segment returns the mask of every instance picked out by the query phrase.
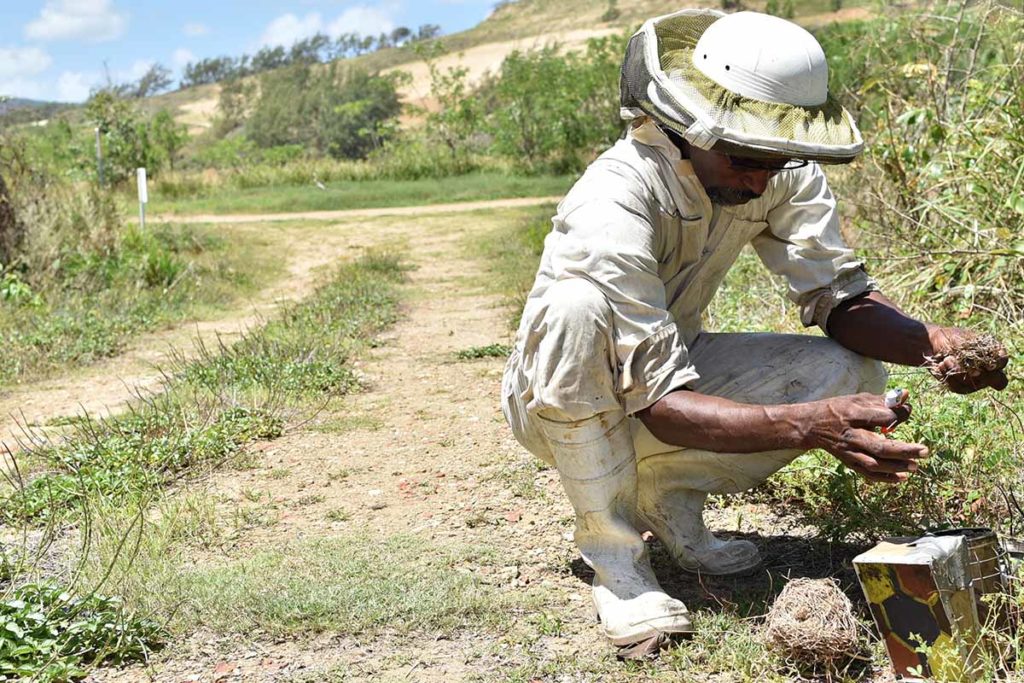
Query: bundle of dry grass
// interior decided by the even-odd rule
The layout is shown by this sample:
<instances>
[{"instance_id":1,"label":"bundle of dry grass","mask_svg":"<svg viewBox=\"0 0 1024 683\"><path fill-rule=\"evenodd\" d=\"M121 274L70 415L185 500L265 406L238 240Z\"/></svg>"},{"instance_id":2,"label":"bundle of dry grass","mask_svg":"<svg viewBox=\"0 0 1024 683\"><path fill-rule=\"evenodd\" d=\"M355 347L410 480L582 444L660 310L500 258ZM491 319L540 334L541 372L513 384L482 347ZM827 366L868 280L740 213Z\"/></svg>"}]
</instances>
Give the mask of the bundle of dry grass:
<instances>
[{"instance_id":1,"label":"bundle of dry grass","mask_svg":"<svg viewBox=\"0 0 1024 683\"><path fill-rule=\"evenodd\" d=\"M783 589L768 614L765 635L766 642L788 660L801 668L832 669L841 667L858 654L860 648L857 623L853 615L851 602L833 579L811 579L801 578L790 581Z\"/></svg>"},{"instance_id":2,"label":"bundle of dry grass","mask_svg":"<svg viewBox=\"0 0 1024 683\"><path fill-rule=\"evenodd\" d=\"M956 365L965 373L976 370L985 372L996 370L1005 354L1004 346L994 336L986 334L973 338L953 349L947 354L927 357L925 366L939 381L948 386L949 375L944 362L948 357L956 361Z\"/></svg>"}]
</instances>

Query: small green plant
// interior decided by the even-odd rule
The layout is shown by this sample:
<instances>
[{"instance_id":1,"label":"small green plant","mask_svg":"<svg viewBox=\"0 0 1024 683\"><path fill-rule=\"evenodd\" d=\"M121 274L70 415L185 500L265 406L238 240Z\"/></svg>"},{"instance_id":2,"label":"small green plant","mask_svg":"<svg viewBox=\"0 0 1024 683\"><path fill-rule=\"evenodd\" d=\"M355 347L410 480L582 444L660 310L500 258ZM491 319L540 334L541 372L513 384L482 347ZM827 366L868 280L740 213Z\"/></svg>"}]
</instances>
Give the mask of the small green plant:
<instances>
[{"instance_id":1,"label":"small green plant","mask_svg":"<svg viewBox=\"0 0 1024 683\"><path fill-rule=\"evenodd\" d=\"M121 664L144 659L148 653L162 644L166 636L164 628L155 622L125 611L118 599L95 594L78 596L53 583L24 584L9 591L0 603L0 680L65 681L86 677L85 665Z\"/></svg>"},{"instance_id":2,"label":"small green plant","mask_svg":"<svg viewBox=\"0 0 1024 683\"><path fill-rule=\"evenodd\" d=\"M352 518L352 514L346 510L341 508L337 508L327 512L325 517L328 521L337 522L342 522L350 520Z\"/></svg>"},{"instance_id":3,"label":"small green plant","mask_svg":"<svg viewBox=\"0 0 1024 683\"><path fill-rule=\"evenodd\" d=\"M461 360L472 360L484 358L506 358L511 352L511 347L500 343L494 343L484 346L475 346L460 350L456 352L456 357Z\"/></svg>"}]
</instances>

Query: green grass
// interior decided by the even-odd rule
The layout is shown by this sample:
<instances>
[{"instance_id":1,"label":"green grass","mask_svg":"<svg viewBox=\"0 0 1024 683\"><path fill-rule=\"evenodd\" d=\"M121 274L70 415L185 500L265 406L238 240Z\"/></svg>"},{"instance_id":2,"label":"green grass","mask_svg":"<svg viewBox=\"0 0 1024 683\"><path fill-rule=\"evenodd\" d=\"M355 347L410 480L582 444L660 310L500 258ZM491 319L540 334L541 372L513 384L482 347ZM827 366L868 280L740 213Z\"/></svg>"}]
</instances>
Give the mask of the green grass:
<instances>
[{"instance_id":1,"label":"green grass","mask_svg":"<svg viewBox=\"0 0 1024 683\"><path fill-rule=\"evenodd\" d=\"M413 535L396 535L384 539L358 536L299 542L222 565L185 569L174 589L178 595L156 597L167 610L180 603L179 623L190 628L201 625L220 633L248 634L257 631L273 636L288 636L324 632L351 635L388 631L450 633L469 622L478 627L500 623L508 601L476 580L471 574L458 571L457 567L469 561L479 561L480 551L454 547L439 548L429 541Z\"/></svg>"},{"instance_id":2,"label":"green grass","mask_svg":"<svg viewBox=\"0 0 1024 683\"><path fill-rule=\"evenodd\" d=\"M475 360L485 358L506 358L511 352L511 347L505 344L497 343L493 343L488 345L470 347L460 350L455 353L456 358L460 360Z\"/></svg>"},{"instance_id":3,"label":"green grass","mask_svg":"<svg viewBox=\"0 0 1024 683\"><path fill-rule=\"evenodd\" d=\"M259 240L233 240L202 226L157 225L142 233L130 228L109 251L71 253L60 261L61 274L35 291L15 276L7 278L7 288L0 288L0 333L0 387L43 377L65 369L85 365L119 353L130 339L142 332L222 309L244 295L253 292L280 271L282 265L265 250Z\"/></svg>"},{"instance_id":4,"label":"green grass","mask_svg":"<svg viewBox=\"0 0 1024 683\"><path fill-rule=\"evenodd\" d=\"M236 600L254 610L270 606L266 616L287 628L290 600L310 611L317 596L308 571L333 580L346 565L359 574L372 559L359 560L349 547L324 556L325 565L310 565L303 584L290 562L291 554L261 556L239 573L195 573L195 560L172 555L183 548L216 548L248 529L276 524L280 507L259 490L245 490L225 525L212 498L190 493L154 506L172 484L188 481L234 459L247 464L246 444L279 436L287 420L314 403L352 390L359 386L348 367L352 356L397 317L398 285L404 272L393 255L373 253L342 267L307 300L289 307L277 318L216 355L208 352L169 371L170 383L165 393L141 401L124 414L99 421L76 421L66 441L20 453L15 477L0 492L0 520L9 528L48 538L65 523L77 526L83 541L65 560L77 563L73 584L53 591L88 594L114 591L132 606L124 615L145 614L163 624L182 611L182 594L173 592L184 576L192 580L188 599L209 601L193 614L195 628L220 607L224 628L232 620L222 600ZM126 620L112 631L119 639L109 651L110 638L74 641L79 645L69 651L34 642L7 653L9 639L0 637L0 679L9 660L27 672L32 667L73 671L80 665L133 659L150 638ZM0 597L26 585L38 571L39 548L0 546L3 556ZM457 591L457 586L448 582L421 597L426 611ZM0 610L0 620L12 634L24 629ZM295 578L290 593L276 591L277 584L288 585L282 571ZM296 506L321 503L322 495L296 499ZM276 602L258 596L269 585L275 585ZM30 561L7 562L9 551ZM71 625L71 630L92 628L87 621ZM107 632L103 616L96 619L101 634ZM352 613L370 614L362 603ZM37 610L24 618L39 622ZM323 614L337 612L334 602Z\"/></svg>"},{"instance_id":5,"label":"green grass","mask_svg":"<svg viewBox=\"0 0 1024 683\"><path fill-rule=\"evenodd\" d=\"M154 196L149 209L155 213L189 214L194 213L237 213L246 212L269 213L410 206L486 200L504 198L560 195L568 189L572 179L566 176L513 176L494 173L475 173L452 178L409 180L369 180L353 182L332 182L325 191L312 185L302 186L281 185L261 188L213 192L210 196L172 201Z\"/></svg>"},{"instance_id":6,"label":"green grass","mask_svg":"<svg viewBox=\"0 0 1024 683\"><path fill-rule=\"evenodd\" d=\"M137 503L182 476L190 476L235 456L248 441L278 437L291 408L324 397L337 396L358 387L349 365L350 359L378 330L396 320L397 286L403 272L392 256L372 254L342 267L306 301L292 306L278 318L216 354L206 349L196 361L180 361L168 391L147 400L124 415L101 421L76 424L67 442L34 449L21 458L29 468L45 471L5 493L2 516L10 521L48 519L65 514L84 515L96 499Z\"/></svg>"}]
</instances>

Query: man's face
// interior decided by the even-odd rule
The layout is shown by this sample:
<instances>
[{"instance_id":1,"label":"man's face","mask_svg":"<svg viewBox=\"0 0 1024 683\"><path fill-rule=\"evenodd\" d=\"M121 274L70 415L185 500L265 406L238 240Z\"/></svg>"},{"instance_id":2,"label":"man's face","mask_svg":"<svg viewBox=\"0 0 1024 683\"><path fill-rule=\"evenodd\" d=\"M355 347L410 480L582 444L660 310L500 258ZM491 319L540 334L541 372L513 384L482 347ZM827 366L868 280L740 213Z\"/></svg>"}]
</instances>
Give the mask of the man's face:
<instances>
[{"instance_id":1,"label":"man's face","mask_svg":"<svg viewBox=\"0 0 1024 683\"><path fill-rule=\"evenodd\" d=\"M731 206L744 204L761 196L766 189L769 180L788 160L782 157L776 158L744 158L712 151L702 150L691 145L688 149L690 161L697 176L712 202L721 205Z\"/></svg>"}]
</instances>

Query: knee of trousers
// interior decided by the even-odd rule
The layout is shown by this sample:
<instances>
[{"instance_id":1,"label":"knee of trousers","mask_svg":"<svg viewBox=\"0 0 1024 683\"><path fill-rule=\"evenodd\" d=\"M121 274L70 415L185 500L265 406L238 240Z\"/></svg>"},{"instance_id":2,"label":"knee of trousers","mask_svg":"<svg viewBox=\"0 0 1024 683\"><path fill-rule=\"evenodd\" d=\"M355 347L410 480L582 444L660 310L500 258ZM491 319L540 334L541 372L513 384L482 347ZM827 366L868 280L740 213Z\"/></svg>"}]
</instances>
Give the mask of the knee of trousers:
<instances>
[{"instance_id":1,"label":"knee of trousers","mask_svg":"<svg viewBox=\"0 0 1024 683\"><path fill-rule=\"evenodd\" d=\"M832 362L830 368L831 372L830 383L833 388L829 395L838 396L863 392L882 393L885 389L888 378L888 372L882 362L861 355L834 342L829 345L828 354Z\"/></svg>"},{"instance_id":2,"label":"knee of trousers","mask_svg":"<svg viewBox=\"0 0 1024 683\"><path fill-rule=\"evenodd\" d=\"M554 282L543 295L542 319L533 324L523 356L533 355L523 364L531 369L529 380L532 397L527 406L527 412L547 419L566 422L583 420L602 413L622 409L616 391L617 359L615 353L613 316L611 308L601 291L593 283L581 278L570 278Z\"/></svg>"}]
</instances>

